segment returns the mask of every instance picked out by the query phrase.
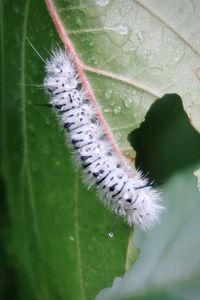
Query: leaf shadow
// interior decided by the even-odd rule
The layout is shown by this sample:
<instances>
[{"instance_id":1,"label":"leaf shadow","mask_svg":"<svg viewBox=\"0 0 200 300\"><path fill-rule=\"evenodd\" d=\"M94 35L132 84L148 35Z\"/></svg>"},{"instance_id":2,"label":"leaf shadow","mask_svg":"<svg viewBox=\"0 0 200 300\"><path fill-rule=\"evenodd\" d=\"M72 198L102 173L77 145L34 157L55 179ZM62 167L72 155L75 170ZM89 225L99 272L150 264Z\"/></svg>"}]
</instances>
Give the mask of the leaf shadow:
<instances>
[{"instance_id":1,"label":"leaf shadow","mask_svg":"<svg viewBox=\"0 0 200 300\"><path fill-rule=\"evenodd\" d=\"M187 115L184 111L181 98L176 94L166 94L165 96L155 101L147 113L144 121L139 128L131 132L128 136L128 140L137 153L136 158L136 167L141 170L144 174L148 174L149 179L154 181L159 184L164 182L175 173L190 166L200 164L200 134L193 128Z\"/></svg>"}]
</instances>

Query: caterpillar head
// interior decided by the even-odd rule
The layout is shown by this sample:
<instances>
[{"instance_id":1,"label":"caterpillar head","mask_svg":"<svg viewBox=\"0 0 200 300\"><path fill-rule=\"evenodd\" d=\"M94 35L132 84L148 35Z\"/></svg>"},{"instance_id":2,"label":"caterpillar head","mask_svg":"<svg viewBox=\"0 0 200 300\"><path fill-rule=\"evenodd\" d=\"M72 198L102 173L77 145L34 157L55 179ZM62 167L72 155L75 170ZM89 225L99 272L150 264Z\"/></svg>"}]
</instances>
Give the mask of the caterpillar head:
<instances>
[{"instance_id":1,"label":"caterpillar head","mask_svg":"<svg viewBox=\"0 0 200 300\"><path fill-rule=\"evenodd\" d=\"M69 54L68 54L64 51L58 48L53 51L53 54L51 58L47 63L45 67L47 74L52 75L50 76L55 76L74 77L74 75L77 79L77 73L72 62L72 60Z\"/></svg>"}]
</instances>

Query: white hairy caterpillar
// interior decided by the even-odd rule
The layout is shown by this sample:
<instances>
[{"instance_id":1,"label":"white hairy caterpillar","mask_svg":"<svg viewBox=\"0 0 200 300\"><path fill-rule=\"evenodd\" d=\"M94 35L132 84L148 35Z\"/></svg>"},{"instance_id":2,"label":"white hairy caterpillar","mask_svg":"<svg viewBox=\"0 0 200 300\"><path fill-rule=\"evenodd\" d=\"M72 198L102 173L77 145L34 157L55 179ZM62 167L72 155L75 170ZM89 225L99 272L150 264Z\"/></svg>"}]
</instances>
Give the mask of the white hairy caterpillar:
<instances>
[{"instance_id":1,"label":"white hairy caterpillar","mask_svg":"<svg viewBox=\"0 0 200 300\"><path fill-rule=\"evenodd\" d=\"M71 56L62 50L55 50L51 58L46 64L46 76L44 82L44 87L51 96L50 104L56 111L61 124L65 128L67 138L74 149L76 157L83 169L86 176L86 180L87 186L96 185L99 194L103 202L113 210L116 214L124 217L130 226L138 225L143 229L148 229L158 222L160 213L162 209L160 202L160 192L149 184L146 178L139 172L131 176L129 169L121 164L120 160L114 150L107 134L98 119L97 108L94 103L87 98L84 88L83 88Z\"/></svg>"}]
</instances>

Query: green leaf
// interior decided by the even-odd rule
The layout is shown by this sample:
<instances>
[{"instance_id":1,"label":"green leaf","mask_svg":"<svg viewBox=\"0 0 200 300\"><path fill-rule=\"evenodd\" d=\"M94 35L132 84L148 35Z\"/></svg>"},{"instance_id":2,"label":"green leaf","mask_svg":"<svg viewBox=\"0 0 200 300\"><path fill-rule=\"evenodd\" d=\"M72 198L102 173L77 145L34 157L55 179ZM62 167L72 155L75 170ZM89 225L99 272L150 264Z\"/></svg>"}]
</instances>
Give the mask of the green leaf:
<instances>
[{"instance_id":1,"label":"green leaf","mask_svg":"<svg viewBox=\"0 0 200 300\"><path fill-rule=\"evenodd\" d=\"M111 289L103 290L97 298L98 300L123 299L165 299L170 300L195 299L199 299L200 289L200 258L199 254L200 242L199 236L200 230L199 224L200 216L200 200L199 193L196 187L196 181L190 169L177 174L168 181L164 187L164 201L166 208L162 218L161 224L147 235L138 231L135 237L135 242L141 250L140 256L131 270L127 272L123 279L116 278Z\"/></svg>"},{"instance_id":2,"label":"green leaf","mask_svg":"<svg viewBox=\"0 0 200 300\"><path fill-rule=\"evenodd\" d=\"M1 105L2 111L1 118L2 122L1 127L3 140L2 157L2 170L6 187L10 218L11 223L9 252L12 260L19 271L20 293L20 299L88 299L93 299L98 291L113 280L116 274L122 275L128 267L130 258L132 254L130 243L131 239L131 231L121 220L117 221L114 229L115 217L100 202L93 190L88 191L81 181L80 174L73 165L71 151L65 145L64 134L60 130L53 112L48 108L36 106L34 104L46 103L48 99L43 90L36 85L43 83L44 73L44 64L35 53L26 40L26 35L46 59L49 55L44 48L51 50L53 40L54 46L59 39L43 2L19 1L13 4L5 2L1 3L2 23L2 100ZM114 237L109 239L108 232L114 230Z\"/></svg>"},{"instance_id":3,"label":"green leaf","mask_svg":"<svg viewBox=\"0 0 200 300\"><path fill-rule=\"evenodd\" d=\"M114 277L122 275L137 255L137 251L131 248L131 232L121 220L117 222L114 238L108 238L108 233L112 228L115 217L103 207L96 197L94 190L88 191L81 182L80 175L73 166L70 150L66 148L64 138L52 112L46 108L33 105L48 102L47 97L41 89L34 85L43 83L44 73L43 63L26 41L26 35L45 59L49 57L48 51L58 43L62 45L44 3L40 1L20 0L12 3L8 1L1 1L1 66L2 84L1 93L2 171L6 187L11 226L9 251L19 271L20 291L21 299L93 299L100 289L111 284ZM194 126L200 129L198 96L200 91L198 75L199 53L198 33L200 24L196 20L200 6L196 0L194 9L186 2L180 8L160 0L156 7L153 1L125 1L110 1L106 0L86 1L62 1L55 1L55 11L58 15L74 46L95 96L107 123L122 152L131 158L136 156L127 139L128 133L139 126L152 103L164 93L176 92L182 97L184 106Z\"/></svg>"},{"instance_id":4,"label":"green leaf","mask_svg":"<svg viewBox=\"0 0 200 300\"><path fill-rule=\"evenodd\" d=\"M71 39L83 63L83 67L86 71L90 82L107 121L114 133L122 149L130 147L126 138L128 133L140 124L153 101L167 93L176 93L180 95L185 109L194 127L200 129L199 111L200 113L199 98L200 87L198 75L198 69L200 62L200 49L199 38L200 22L198 22L198 14L200 10L200 3L195 1L194 6L186 1L174 4L164 1L126 1L126 5L121 1L76 1L68 1L56 0L55 5L64 27ZM120 138L117 134L121 133Z\"/></svg>"}]
</instances>

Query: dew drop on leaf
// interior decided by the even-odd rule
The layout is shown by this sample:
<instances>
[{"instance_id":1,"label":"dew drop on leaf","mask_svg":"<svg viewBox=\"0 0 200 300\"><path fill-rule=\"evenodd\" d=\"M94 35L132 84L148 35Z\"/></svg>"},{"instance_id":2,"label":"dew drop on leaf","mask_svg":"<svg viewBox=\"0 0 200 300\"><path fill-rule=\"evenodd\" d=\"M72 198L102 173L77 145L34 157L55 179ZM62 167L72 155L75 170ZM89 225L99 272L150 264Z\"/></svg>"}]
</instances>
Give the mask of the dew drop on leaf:
<instances>
[{"instance_id":1,"label":"dew drop on leaf","mask_svg":"<svg viewBox=\"0 0 200 300\"><path fill-rule=\"evenodd\" d=\"M79 26L80 24L81 26L82 22L80 18L76 18L76 22Z\"/></svg>"},{"instance_id":2,"label":"dew drop on leaf","mask_svg":"<svg viewBox=\"0 0 200 300\"><path fill-rule=\"evenodd\" d=\"M117 114L121 112L121 107L120 106L116 106L114 109L114 113Z\"/></svg>"},{"instance_id":3,"label":"dew drop on leaf","mask_svg":"<svg viewBox=\"0 0 200 300\"><path fill-rule=\"evenodd\" d=\"M113 232L109 232L108 235L109 238L113 238L114 237L114 233Z\"/></svg>"},{"instance_id":4,"label":"dew drop on leaf","mask_svg":"<svg viewBox=\"0 0 200 300\"><path fill-rule=\"evenodd\" d=\"M96 4L100 6L106 6L109 2L109 0L96 0Z\"/></svg>"},{"instance_id":5,"label":"dew drop on leaf","mask_svg":"<svg viewBox=\"0 0 200 300\"><path fill-rule=\"evenodd\" d=\"M132 104L132 99L130 98L128 98L124 100L124 104L126 108L131 108Z\"/></svg>"},{"instance_id":6,"label":"dew drop on leaf","mask_svg":"<svg viewBox=\"0 0 200 300\"><path fill-rule=\"evenodd\" d=\"M104 112L107 113L111 111L109 108L104 108Z\"/></svg>"},{"instance_id":7,"label":"dew drop on leaf","mask_svg":"<svg viewBox=\"0 0 200 300\"><path fill-rule=\"evenodd\" d=\"M108 90L105 92L105 96L107 99L111 98L112 94L112 90Z\"/></svg>"},{"instance_id":8,"label":"dew drop on leaf","mask_svg":"<svg viewBox=\"0 0 200 300\"><path fill-rule=\"evenodd\" d=\"M141 31L137 32L136 36L137 34L137 38L139 41L143 41L144 39L144 35L142 31Z\"/></svg>"},{"instance_id":9,"label":"dew drop on leaf","mask_svg":"<svg viewBox=\"0 0 200 300\"><path fill-rule=\"evenodd\" d=\"M124 25L119 25L119 27L117 29L118 33L120 33L122 35L126 35L128 32L128 27Z\"/></svg>"}]
</instances>

